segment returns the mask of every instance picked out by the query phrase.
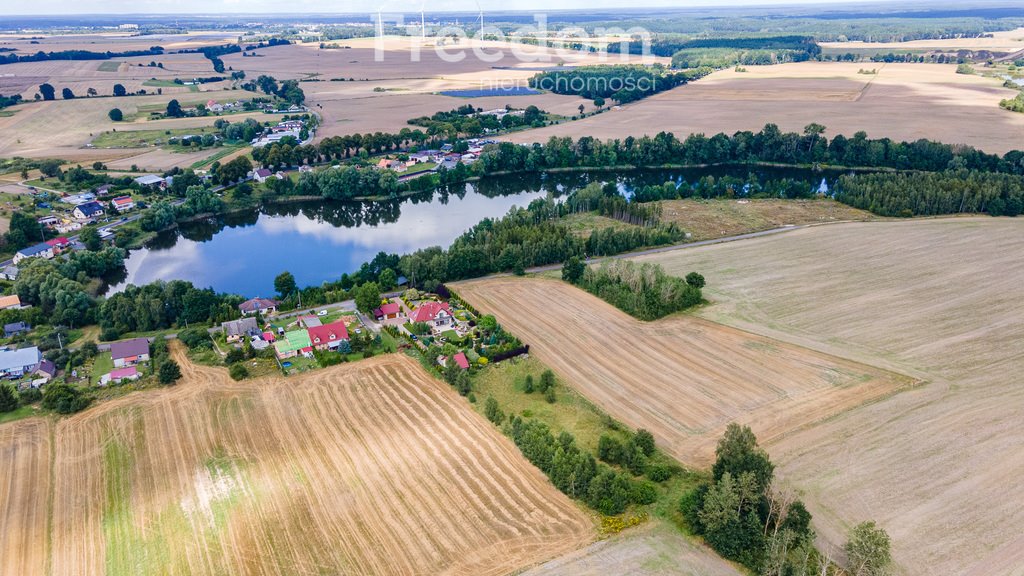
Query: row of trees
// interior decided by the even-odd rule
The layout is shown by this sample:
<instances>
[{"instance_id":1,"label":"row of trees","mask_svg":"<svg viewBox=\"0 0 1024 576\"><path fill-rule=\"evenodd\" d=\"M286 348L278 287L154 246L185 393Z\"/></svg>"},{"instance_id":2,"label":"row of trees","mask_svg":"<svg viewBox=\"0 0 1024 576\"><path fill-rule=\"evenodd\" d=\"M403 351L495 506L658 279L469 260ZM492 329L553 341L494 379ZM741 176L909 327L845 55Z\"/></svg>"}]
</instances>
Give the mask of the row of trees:
<instances>
[{"instance_id":1,"label":"row of trees","mask_svg":"<svg viewBox=\"0 0 1024 576\"><path fill-rule=\"evenodd\" d=\"M695 133L682 141L670 133L662 132L654 136L603 141L590 137L577 138L553 137L545 143L530 146L502 143L489 147L482 153L477 170L484 174L507 171L538 171L555 168L585 167L738 164L762 162L795 165L827 164L841 166L933 171L957 168L1024 175L1024 151L1011 151L1002 156L982 152L968 146L947 144L923 139L912 142L897 142L887 138L871 139L862 131L849 138L839 134L830 140L824 136L826 127L811 123L801 133L783 132L775 124L768 124L759 132L742 131L729 135L720 133L710 137Z\"/></svg>"},{"instance_id":2,"label":"row of trees","mask_svg":"<svg viewBox=\"0 0 1024 576\"><path fill-rule=\"evenodd\" d=\"M164 54L164 49L158 45L145 50L136 50L117 52L97 52L82 50L72 50L44 52L40 51L33 54L20 55L12 53L6 54L0 54L0 65L21 62L34 62L56 60L107 60L115 58L126 58L142 56L159 55Z\"/></svg>"},{"instance_id":3,"label":"row of trees","mask_svg":"<svg viewBox=\"0 0 1024 576\"><path fill-rule=\"evenodd\" d=\"M641 320L653 320L701 304L704 279L699 273L689 273L685 280L666 274L659 264L641 264L626 260L616 259L607 261L598 267L584 267L578 258L570 258L563 264L562 278L595 295Z\"/></svg>"},{"instance_id":4,"label":"row of trees","mask_svg":"<svg viewBox=\"0 0 1024 576\"><path fill-rule=\"evenodd\" d=\"M511 106L505 106L508 113L499 120L497 115L491 114L480 114L484 109L473 107L470 103L452 110L438 112L430 116L423 116L408 120L409 124L426 128L428 134L433 135L441 134L448 135L476 137L482 135L488 131L494 132L524 126L543 126L546 113L533 105L529 106L520 113L513 113Z\"/></svg>"}]
</instances>

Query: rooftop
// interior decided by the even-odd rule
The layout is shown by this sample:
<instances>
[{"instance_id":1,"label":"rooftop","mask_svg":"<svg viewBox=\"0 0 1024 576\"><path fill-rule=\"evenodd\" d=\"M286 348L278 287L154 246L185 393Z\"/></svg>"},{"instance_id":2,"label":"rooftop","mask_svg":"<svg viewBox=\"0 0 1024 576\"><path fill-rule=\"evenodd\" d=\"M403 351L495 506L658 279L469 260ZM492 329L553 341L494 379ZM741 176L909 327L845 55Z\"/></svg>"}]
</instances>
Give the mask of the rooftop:
<instances>
[{"instance_id":1,"label":"rooftop","mask_svg":"<svg viewBox=\"0 0 1024 576\"><path fill-rule=\"evenodd\" d=\"M136 338L134 339L119 341L111 343L110 349L112 359L124 358L146 354L149 354L149 341L145 338Z\"/></svg>"},{"instance_id":2,"label":"rooftop","mask_svg":"<svg viewBox=\"0 0 1024 576\"><path fill-rule=\"evenodd\" d=\"M4 371L11 370L20 370L27 366L38 365L41 359L41 355L37 347L33 346L16 350L0 351L0 370Z\"/></svg>"}]
</instances>

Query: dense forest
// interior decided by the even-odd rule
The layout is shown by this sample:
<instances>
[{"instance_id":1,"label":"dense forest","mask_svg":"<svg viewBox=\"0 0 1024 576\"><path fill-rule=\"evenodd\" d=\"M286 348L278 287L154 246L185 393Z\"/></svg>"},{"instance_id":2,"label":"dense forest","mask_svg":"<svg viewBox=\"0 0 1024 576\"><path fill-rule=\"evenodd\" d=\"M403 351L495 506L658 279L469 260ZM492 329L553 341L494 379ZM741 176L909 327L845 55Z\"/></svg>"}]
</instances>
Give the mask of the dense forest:
<instances>
[{"instance_id":1,"label":"dense forest","mask_svg":"<svg viewBox=\"0 0 1024 576\"><path fill-rule=\"evenodd\" d=\"M690 273L685 280L666 274L659 264L642 264L626 260L609 260L596 267L586 267L581 273L577 261L569 259L563 267L563 278L641 320L654 320L701 304L704 279L700 274Z\"/></svg>"},{"instance_id":2,"label":"dense forest","mask_svg":"<svg viewBox=\"0 0 1024 576\"><path fill-rule=\"evenodd\" d=\"M836 199L846 204L885 216L935 215L965 213L987 213L994 216L1017 216L1024 213L1024 177L1015 175L987 173L977 171L957 170L931 173L868 174L844 175L839 180Z\"/></svg>"},{"instance_id":3,"label":"dense forest","mask_svg":"<svg viewBox=\"0 0 1024 576\"><path fill-rule=\"evenodd\" d=\"M621 104L631 102L686 83L711 71L669 72L660 66L618 65L601 65L597 66L585 66L540 73L530 79L530 87L550 91L558 94L575 95L588 99L611 99Z\"/></svg>"}]
</instances>

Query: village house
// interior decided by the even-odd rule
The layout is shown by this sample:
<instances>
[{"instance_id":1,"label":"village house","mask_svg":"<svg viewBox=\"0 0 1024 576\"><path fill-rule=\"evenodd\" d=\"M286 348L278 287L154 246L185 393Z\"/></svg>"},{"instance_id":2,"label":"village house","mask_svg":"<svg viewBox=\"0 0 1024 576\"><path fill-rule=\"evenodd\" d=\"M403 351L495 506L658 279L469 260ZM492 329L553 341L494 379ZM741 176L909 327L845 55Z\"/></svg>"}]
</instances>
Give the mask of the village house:
<instances>
[{"instance_id":1,"label":"village house","mask_svg":"<svg viewBox=\"0 0 1024 576\"><path fill-rule=\"evenodd\" d=\"M406 170L406 164L402 161L391 159L385 159L378 160L377 168L382 169L387 169L392 170L398 172L402 172Z\"/></svg>"},{"instance_id":2,"label":"village house","mask_svg":"<svg viewBox=\"0 0 1024 576\"><path fill-rule=\"evenodd\" d=\"M61 222L60 218L54 215L47 215L37 219L37 222L41 225L47 228L52 228L56 225Z\"/></svg>"},{"instance_id":3,"label":"village house","mask_svg":"<svg viewBox=\"0 0 1024 576\"><path fill-rule=\"evenodd\" d=\"M243 315L254 315L258 313L267 314L272 314L276 312L277 301L257 297L245 301L239 305L239 309Z\"/></svg>"},{"instance_id":4,"label":"village house","mask_svg":"<svg viewBox=\"0 0 1024 576\"><path fill-rule=\"evenodd\" d=\"M11 309L19 309L23 306L21 304L20 297L16 294L12 294L14 295L0 296L0 310Z\"/></svg>"},{"instance_id":5,"label":"village house","mask_svg":"<svg viewBox=\"0 0 1024 576\"><path fill-rule=\"evenodd\" d=\"M0 278L5 280L12 281L16 280L18 275L20 271L18 267L14 265L9 265L0 270Z\"/></svg>"},{"instance_id":6,"label":"village house","mask_svg":"<svg viewBox=\"0 0 1024 576\"><path fill-rule=\"evenodd\" d=\"M31 326L23 321L9 323L4 325L4 336L8 338L27 332L31 330Z\"/></svg>"},{"instance_id":7,"label":"village house","mask_svg":"<svg viewBox=\"0 0 1024 576\"><path fill-rule=\"evenodd\" d=\"M16 252L13 258L13 263L18 264L29 258L39 258L50 259L54 257L54 253L53 246L45 242L24 248Z\"/></svg>"},{"instance_id":8,"label":"village house","mask_svg":"<svg viewBox=\"0 0 1024 576\"><path fill-rule=\"evenodd\" d=\"M46 359L42 359L39 364L35 372L39 376L45 381L48 381L55 377L56 373L56 365L51 361Z\"/></svg>"},{"instance_id":9,"label":"village house","mask_svg":"<svg viewBox=\"0 0 1024 576\"><path fill-rule=\"evenodd\" d=\"M309 165L304 164L298 167L299 174L300 173L304 173L311 172L313 171L313 167Z\"/></svg>"},{"instance_id":10,"label":"village house","mask_svg":"<svg viewBox=\"0 0 1024 576\"><path fill-rule=\"evenodd\" d=\"M34 346L20 349L0 351L0 376L8 378L19 378L25 375L35 372L39 367L42 357L38 348Z\"/></svg>"},{"instance_id":11,"label":"village house","mask_svg":"<svg viewBox=\"0 0 1024 576\"><path fill-rule=\"evenodd\" d=\"M129 196L122 196L113 199L112 202L116 210L120 213L126 212L132 210L135 206L133 199Z\"/></svg>"},{"instance_id":12,"label":"village house","mask_svg":"<svg viewBox=\"0 0 1024 576\"><path fill-rule=\"evenodd\" d=\"M109 184L104 184L95 189L95 193L97 196L101 196L109 194L113 191L113 185Z\"/></svg>"},{"instance_id":13,"label":"village house","mask_svg":"<svg viewBox=\"0 0 1024 576\"><path fill-rule=\"evenodd\" d=\"M81 221L90 221L104 215L104 211L102 205L96 201L92 201L77 205L73 210L72 213L75 218Z\"/></svg>"},{"instance_id":14,"label":"village house","mask_svg":"<svg viewBox=\"0 0 1024 576\"><path fill-rule=\"evenodd\" d=\"M335 350L343 341L347 341L349 337L345 324L341 321L337 321L329 324L313 327L307 329L310 342L315 349L320 350Z\"/></svg>"},{"instance_id":15,"label":"village house","mask_svg":"<svg viewBox=\"0 0 1024 576\"><path fill-rule=\"evenodd\" d=\"M222 329L228 343L232 343L240 341L245 337L255 335L260 333L257 321L255 317L250 316L222 323Z\"/></svg>"},{"instance_id":16,"label":"village house","mask_svg":"<svg viewBox=\"0 0 1024 576\"><path fill-rule=\"evenodd\" d=\"M115 368L120 368L129 366L133 366L141 362L149 361L150 357L149 341L145 338L135 338L135 339L113 342L110 346L111 357Z\"/></svg>"},{"instance_id":17,"label":"village house","mask_svg":"<svg viewBox=\"0 0 1024 576\"><path fill-rule=\"evenodd\" d=\"M373 311L375 319L379 321L384 320L391 320L400 318L402 314L401 306L397 303L392 302L383 305Z\"/></svg>"},{"instance_id":18,"label":"village house","mask_svg":"<svg viewBox=\"0 0 1024 576\"><path fill-rule=\"evenodd\" d=\"M309 328L318 327L322 325L322 323L318 317L314 315L306 315L304 316L300 316L299 321L302 326L308 329Z\"/></svg>"},{"instance_id":19,"label":"village house","mask_svg":"<svg viewBox=\"0 0 1024 576\"><path fill-rule=\"evenodd\" d=\"M46 244L52 247L54 255L62 253L71 247L71 242L67 237L61 236L46 241Z\"/></svg>"},{"instance_id":20,"label":"village house","mask_svg":"<svg viewBox=\"0 0 1024 576\"><path fill-rule=\"evenodd\" d=\"M454 318L451 313L449 306L446 302L441 302L429 301L423 303L413 311L412 322L423 323L430 325L433 330L440 331L452 327L454 323Z\"/></svg>"},{"instance_id":21,"label":"village house","mask_svg":"<svg viewBox=\"0 0 1024 576\"><path fill-rule=\"evenodd\" d=\"M254 171L253 174L253 179L258 182L263 184L269 177L273 176L273 172L268 169L262 168Z\"/></svg>"},{"instance_id":22,"label":"village house","mask_svg":"<svg viewBox=\"0 0 1024 576\"><path fill-rule=\"evenodd\" d=\"M136 366L127 366L129 367L119 368L101 376L99 383L101 385L106 385L110 383L119 384L125 381L132 381L137 380L140 376Z\"/></svg>"}]
</instances>

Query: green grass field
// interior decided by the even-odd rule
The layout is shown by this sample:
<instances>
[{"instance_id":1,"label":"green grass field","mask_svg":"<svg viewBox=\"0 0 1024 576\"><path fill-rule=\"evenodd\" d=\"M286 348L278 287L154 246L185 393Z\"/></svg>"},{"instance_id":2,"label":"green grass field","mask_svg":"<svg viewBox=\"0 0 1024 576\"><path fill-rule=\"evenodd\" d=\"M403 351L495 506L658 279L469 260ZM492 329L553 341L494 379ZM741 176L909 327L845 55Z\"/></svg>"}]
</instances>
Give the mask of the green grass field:
<instances>
[{"instance_id":1,"label":"green grass field","mask_svg":"<svg viewBox=\"0 0 1024 576\"><path fill-rule=\"evenodd\" d=\"M210 125L206 127L186 128L180 128L160 130L133 130L104 132L92 140L92 145L98 148L139 148L165 144L169 138L193 135L215 134L219 131ZM183 147L183 149L195 150L191 147Z\"/></svg>"},{"instance_id":2,"label":"green grass field","mask_svg":"<svg viewBox=\"0 0 1024 576\"><path fill-rule=\"evenodd\" d=\"M198 92L199 89L198 85L187 85L176 83L171 80L154 79L143 81L143 86L152 87L165 87L188 88L190 92Z\"/></svg>"},{"instance_id":3,"label":"green grass field","mask_svg":"<svg viewBox=\"0 0 1024 576\"><path fill-rule=\"evenodd\" d=\"M10 412L0 413L0 424L10 422L37 415L39 411L36 406L32 405L21 406Z\"/></svg>"},{"instance_id":4,"label":"green grass field","mask_svg":"<svg viewBox=\"0 0 1024 576\"><path fill-rule=\"evenodd\" d=\"M102 352L96 355L93 360L90 382L94 385L98 384L101 377L105 374L111 372L114 368L110 352Z\"/></svg>"},{"instance_id":5,"label":"green grass field","mask_svg":"<svg viewBox=\"0 0 1024 576\"><path fill-rule=\"evenodd\" d=\"M103 72L117 72L119 69L122 63L121 61L104 61L99 64L97 70Z\"/></svg>"}]
</instances>

